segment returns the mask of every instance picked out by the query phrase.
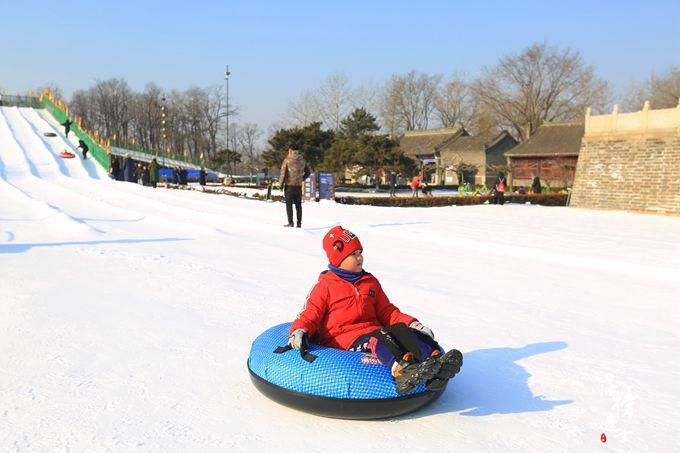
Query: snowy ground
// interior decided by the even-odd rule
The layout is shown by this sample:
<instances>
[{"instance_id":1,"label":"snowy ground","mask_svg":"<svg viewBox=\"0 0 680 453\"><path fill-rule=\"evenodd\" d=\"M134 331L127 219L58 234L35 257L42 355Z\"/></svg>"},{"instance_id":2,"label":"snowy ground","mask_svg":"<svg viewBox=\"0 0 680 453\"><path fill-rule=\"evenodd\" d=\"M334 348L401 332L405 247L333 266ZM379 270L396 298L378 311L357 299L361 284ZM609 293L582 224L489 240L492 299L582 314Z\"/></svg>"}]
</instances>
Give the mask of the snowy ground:
<instances>
[{"instance_id":1,"label":"snowy ground","mask_svg":"<svg viewBox=\"0 0 680 453\"><path fill-rule=\"evenodd\" d=\"M331 202L305 204L304 229L284 229L283 205L190 191L164 190L111 181L93 161L64 160L55 156L70 143L41 135L52 127L41 112L3 107L0 116L0 441L0 451L379 451L671 451L677 448L680 363L680 218L518 205L416 209L337 205ZM464 367L439 401L417 413L390 421L360 422L318 418L280 406L256 392L245 367L251 341L264 329L294 317L325 262L320 243L325 230L339 223L357 233L365 246L366 268L376 274L394 303L432 328L443 345L460 349L465 355Z\"/></svg>"}]
</instances>

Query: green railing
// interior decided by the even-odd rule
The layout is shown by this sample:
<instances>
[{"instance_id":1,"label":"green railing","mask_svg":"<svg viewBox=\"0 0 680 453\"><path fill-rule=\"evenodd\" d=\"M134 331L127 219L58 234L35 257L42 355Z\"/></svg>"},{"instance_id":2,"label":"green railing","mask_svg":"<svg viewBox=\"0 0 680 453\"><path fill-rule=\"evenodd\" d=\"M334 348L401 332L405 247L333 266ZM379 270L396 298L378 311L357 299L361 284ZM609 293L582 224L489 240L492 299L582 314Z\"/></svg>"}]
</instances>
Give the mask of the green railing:
<instances>
[{"instance_id":1,"label":"green railing","mask_svg":"<svg viewBox=\"0 0 680 453\"><path fill-rule=\"evenodd\" d=\"M122 141L112 140L109 146L125 149L142 153L159 158L173 159L179 161L190 163L197 166L205 166L205 161L195 157L186 157L182 155L171 153L165 153L161 150L146 148L142 146Z\"/></svg>"},{"instance_id":2,"label":"green railing","mask_svg":"<svg viewBox=\"0 0 680 453\"><path fill-rule=\"evenodd\" d=\"M37 98L32 96L8 95L3 95L1 100L3 106L16 107L42 108Z\"/></svg>"},{"instance_id":3,"label":"green railing","mask_svg":"<svg viewBox=\"0 0 680 453\"><path fill-rule=\"evenodd\" d=\"M78 124L74 121L70 129L78 138L86 143L89 149L89 151L95 159L98 162L108 171L110 164L110 160L105 148L99 144L96 140L87 133L81 130ZM71 118L57 105L47 96L42 96L42 102L41 107L47 110L59 123L63 123Z\"/></svg>"}]
</instances>

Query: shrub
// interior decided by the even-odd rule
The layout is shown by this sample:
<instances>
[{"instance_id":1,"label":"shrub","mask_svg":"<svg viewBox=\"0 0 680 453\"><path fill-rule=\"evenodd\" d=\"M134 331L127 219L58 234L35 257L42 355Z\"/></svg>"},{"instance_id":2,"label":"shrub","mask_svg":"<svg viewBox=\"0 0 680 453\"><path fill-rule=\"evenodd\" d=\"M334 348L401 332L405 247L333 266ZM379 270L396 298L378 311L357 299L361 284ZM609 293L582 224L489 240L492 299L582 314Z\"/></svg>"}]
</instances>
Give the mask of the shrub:
<instances>
[{"instance_id":1,"label":"shrub","mask_svg":"<svg viewBox=\"0 0 680 453\"><path fill-rule=\"evenodd\" d=\"M336 197L335 201L342 204L365 205L395 207L426 207L449 206L479 205L491 200L491 195L475 196L439 197L421 197L417 198L405 197ZM522 195L512 194L505 196L505 203L528 203L549 206L566 206L567 195L561 194L540 194Z\"/></svg>"}]
</instances>

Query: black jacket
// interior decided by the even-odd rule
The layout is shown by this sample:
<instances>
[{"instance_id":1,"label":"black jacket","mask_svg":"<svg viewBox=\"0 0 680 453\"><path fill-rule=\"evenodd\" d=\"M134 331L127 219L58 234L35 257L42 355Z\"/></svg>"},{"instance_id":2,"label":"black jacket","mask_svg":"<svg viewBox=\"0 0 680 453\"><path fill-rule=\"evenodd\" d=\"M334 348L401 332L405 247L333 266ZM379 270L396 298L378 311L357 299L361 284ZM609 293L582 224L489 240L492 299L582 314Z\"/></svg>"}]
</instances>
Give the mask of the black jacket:
<instances>
[{"instance_id":1,"label":"black jacket","mask_svg":"<svg viewBox=\"0 0 680 453\"><path fill-rule=\"evenodd\" d=\"M128 182L135 182L135 174L136 166L134 161L130 158L125 158L123 165L124 180Z\"/></svg>"},{"instance_id":2,"label":"black jacket","mask_svg":"<svg viewBox=\"0 0 680 453\"><path fill-rule=\"evenodd\" d=\"M179 180L179 184L182 185L187 185L188 181L188 174L186 169L181 169L178 174Z\"/></svg>"}]
</instances>

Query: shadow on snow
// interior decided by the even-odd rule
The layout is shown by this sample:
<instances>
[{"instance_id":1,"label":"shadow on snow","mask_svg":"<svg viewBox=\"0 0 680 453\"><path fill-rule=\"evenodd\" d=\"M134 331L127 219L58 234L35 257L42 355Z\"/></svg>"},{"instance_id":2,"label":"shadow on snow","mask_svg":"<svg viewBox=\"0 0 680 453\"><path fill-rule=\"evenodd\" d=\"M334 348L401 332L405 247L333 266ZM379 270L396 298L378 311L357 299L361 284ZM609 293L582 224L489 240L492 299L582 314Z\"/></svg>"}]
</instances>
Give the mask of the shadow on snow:
<instances>
[{"instance_id":1,"label":"shadow on snow","mask_svg":"<svg viewBox=\"0 0 680 453\"><path fill-rule=\"evenodd\" d=\"M187 238L153 238L149 239L130 239L108 240L80 241L73 241L46 243L26 243L4 244L0 244L0 254L18 253L22 253L37 247L57 247L66 246L89 245L118 244L132 244L143 243L166 242L192 240Z\"/></svg>"},{"instance_id":2,"label":"shadow on snow","mask_svg":"<svg viewBox=\"0 0 680 453\"><path fill-rule=\"evenodd\" d=\"M463 366L460 373L449 383L445 392L438 401L409 417L414 418L440 413L460 412L463 416L483 416L495 414L509 414L531 412L548 411L557 406L573 403L573 400L549 400L541 395L534 395L527 384L531 376L517 361L540 354L557 351L568 347L567 343L556 341L530 344L520 348L499 348L483 349L465 353Z\"/></svg>"}]
</instances>

